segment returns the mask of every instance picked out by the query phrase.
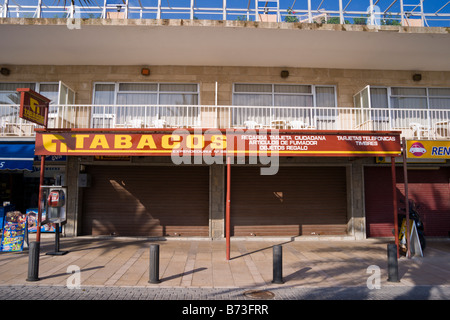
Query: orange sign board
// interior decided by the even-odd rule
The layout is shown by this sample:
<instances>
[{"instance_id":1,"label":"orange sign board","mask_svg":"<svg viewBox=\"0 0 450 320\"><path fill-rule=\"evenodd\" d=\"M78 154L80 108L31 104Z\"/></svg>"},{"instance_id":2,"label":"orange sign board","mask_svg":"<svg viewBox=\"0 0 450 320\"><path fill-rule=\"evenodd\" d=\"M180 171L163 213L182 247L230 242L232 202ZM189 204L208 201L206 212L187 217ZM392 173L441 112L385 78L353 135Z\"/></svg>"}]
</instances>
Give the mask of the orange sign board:
<instances>
[{"instance_id":1,"label":"orange sign board","mask_svg":"<svg viewBox=\"0 0 450 320\"><path fill-rule=\"evenodd\" d=\"M20 112L19 117L45 127L47 127L49 104L51 100L30 89L26 88L20 88L16 91L21 93Z\"/></svg>"},{"instance_id":2,"label":"orange sign board","mask_svg":"<svg viewBox=\"0 0 450 320\"><path fill-rule=\"evenodd\" d=\"M122 131L110 132L80 131L79 129L75 131L63 132L37 132L35 150L35 155L50 155L135 156L155 156L179 154L184 155L237 155L248 156L266 154L286 156L399 156L401 152L400 139L399 134L394 133L390 134L346 133L297 133L267 132L263 134L254 130L211 130L195 132L180 129L167 132L126 132Z\"/></svg>"}]
</instances>

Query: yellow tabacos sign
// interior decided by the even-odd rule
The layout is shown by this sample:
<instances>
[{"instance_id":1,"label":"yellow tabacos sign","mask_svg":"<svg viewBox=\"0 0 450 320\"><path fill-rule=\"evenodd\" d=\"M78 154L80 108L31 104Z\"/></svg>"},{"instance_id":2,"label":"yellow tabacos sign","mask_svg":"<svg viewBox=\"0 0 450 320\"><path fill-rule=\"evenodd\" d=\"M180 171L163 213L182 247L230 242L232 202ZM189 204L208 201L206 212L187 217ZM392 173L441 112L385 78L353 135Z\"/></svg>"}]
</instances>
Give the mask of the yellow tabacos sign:
<instances>
[{"instance_id":1,"label":"yellow tabacos sign","mask_svg":"<svg viewBox=\"0 0 450 320\"><path fill-rule=\"evenodd\" d=\"M232 154L254 155L258 154L275 153L279 155L296 156L399 156L401 152L399 136L395 134L378 135L357 133L351 134L280 134L259 134L255 132L245 131L239 132L232 130L225 132L215 130L193 133L179 129L172 132L129 132L117 131L113 132L87 131L37 132L35 148L35 155L101 155L124 156L156 155L189 154L215 154L219 155Z\"/></svg>"},{"instance_id":2,"label":"yellow tabacos sign","mask_svg":"<svg viewBox=\"0 0 450 320\"><path fill-rule=\"evenodd\" d=\"M417 159L421 158L422 159L450 159L450 141L444 141L422 140L412 140L407 142L407 157Z\"/></svg>"},{"instance_id":3,"label":"yellow tabacos sign","mask_svg":"<svg viewBox=\"0 0 450 320\"><path fill-rule=\"evenodd\" d=\"M47 126L47 117L50 100L47 98L30 89L26 88L18 88L16 92L20 92L21 96L20 109L19 117L45 127Z\"/></svg>"}]
</instances>

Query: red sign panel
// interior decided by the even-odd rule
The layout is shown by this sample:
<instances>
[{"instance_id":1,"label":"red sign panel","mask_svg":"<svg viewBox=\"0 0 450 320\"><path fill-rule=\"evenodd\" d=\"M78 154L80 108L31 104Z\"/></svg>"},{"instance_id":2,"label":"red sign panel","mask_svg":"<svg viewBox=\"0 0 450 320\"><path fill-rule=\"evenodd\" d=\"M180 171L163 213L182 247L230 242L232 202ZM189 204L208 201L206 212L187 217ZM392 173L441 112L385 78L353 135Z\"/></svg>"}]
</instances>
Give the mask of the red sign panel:
<instances>
[{"instance_id":1,"label":"red sign panel","mask_svg":"<svg viewBox=\"0 0 450 320\"><path fill-rule=\"evenodd\" d=\"M364 132L335 133L331 132L309 133L286 133L270 131L263 133L253 130L229 130L225 132L218 130L210 130L195 132L178 129L168 133L139 132L139 133L119 131L112 133L85 131L78 130L76 131L52 133L48 132L37 132L35 151L36 155L53 155L132 156L209 155L214 156L227 155L246 156L259 155L304 156L399 156L401 152L400 137L398 133L384 133L376 134Z\"/></svg>"},{"instance_id":2,"label":"red sign panel","mask_svg":"<svg viewBox=\"0 0 450 320\"><path fill-rule=\"evenodd\" d=\"M47 127L48 113L49 105L50 101L49 99L30 89L26 88L20 88L16 90L21 93L20 113L19 117L45 127Z\"/></svg>"}]
</instances>

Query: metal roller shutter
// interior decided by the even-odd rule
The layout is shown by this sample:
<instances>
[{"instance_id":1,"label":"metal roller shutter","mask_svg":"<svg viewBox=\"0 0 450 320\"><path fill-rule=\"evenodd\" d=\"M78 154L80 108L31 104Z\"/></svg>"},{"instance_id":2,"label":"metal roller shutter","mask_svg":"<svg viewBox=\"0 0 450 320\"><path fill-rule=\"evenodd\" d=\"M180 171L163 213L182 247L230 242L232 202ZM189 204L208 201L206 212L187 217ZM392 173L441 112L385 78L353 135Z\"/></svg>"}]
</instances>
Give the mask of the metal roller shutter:
<instances>
[{"instance_id":1,"label":"metal roller shutter","mask_svg":"<svg viewBox=\"0 0 450 320\"><path fill-rule=\"evenodd\" d=\"M327 235L345 235L347 231L347 214L346 169L342 167L281 167L276 175L260 175L260 167L231 167L231 216L232 232L234 236L270 236Z\"/></svg>"},{"instance_id":2,"label":"metal roller shutter","mask_svg":"<svg viewBox=\"0 0 450 320\"><path fill-rule=\"evenodd\" d=\"M450 172L449 168L437 168L426 170L408 170L408 190L409 198L415 201L420 206L419 210L425 229L425 236L448 236L450 231L450 191L449 186ZM368 237L385 237L392 236L393 223L392 192L391 168L381 167L365 167L365 203L367 234ZM397 168L396 172L399 207L404 207L400 200L404 198L403 168Z\"/></svg>"},{"instance_id":3,"label":"metal roller shutter","mask_svg":"<svg viewBox=\"0 0 450 320\"><path fill-rule=\"evenodd\" d=\"M84 189L83 198L82 232L89 235L150 236L208 236L209 224L209 167L174 167L152 166L127 167L123 166L89 166L87 169L92 178L91 187Z\"/></svg>"}]
</instances>

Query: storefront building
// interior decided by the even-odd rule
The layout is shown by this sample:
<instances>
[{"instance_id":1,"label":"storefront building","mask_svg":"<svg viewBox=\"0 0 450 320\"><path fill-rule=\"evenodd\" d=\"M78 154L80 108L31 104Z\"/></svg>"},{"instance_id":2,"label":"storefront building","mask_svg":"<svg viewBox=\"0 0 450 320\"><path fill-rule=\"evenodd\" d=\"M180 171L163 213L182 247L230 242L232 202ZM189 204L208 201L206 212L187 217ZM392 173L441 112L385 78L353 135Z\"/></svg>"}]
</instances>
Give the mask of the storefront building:
<instances>
[{"instance_id":1,"label":"storefront building","mask_svg":"<svg viewBox=\"0 0 450 320\"><path fill-rule=\"evenodd\" d=\"M4 207L8 207L12 205L14 209L25 213L27 209L37 208L38 204L39 176L39 168L40 162L39 158L35 156L35 140L33 137L21 138L11 136L0 139L0 172L1 194L0 204ZM62 156L46 157L47 165L44 177L47 184L51 185L55 183L55 179L59 179L65 175L66 157Z\"/></svg>"},{"instance_id":2,"label":"storefront building","mask_svg":"<svg viewBox=\"0 0 450 320\"><path fill-rule=\"evenodd\" d=\"M448 141L450 113L450 65L444 51L448 52L449 31L444 28L382 26L376 31L353 25L345 31L335 25L301 23L228 21L224 24L203 20L84 20L79 30L68 29L64 19L44 20L26 27L20 19L1 19L0 31L41 33L45 29L48 37L65 35L72 45L64 45L68 57L58 50L21 57L1 56L10 74L0 76L0 97L2 122L1 145L12 139L35 142L34 155L56 157L58 170L47 176L68 187L66 235L225 238L227 183L230 187L231 237L271 237L358 239L369 237L391 237L393 226L391 156L396 157L398 199L404 197L403 166L400 142L403 137L410 141ZM409 198L420 204L427 236L446 237L450 229L450 169L448 155L440 158L408 159ZM24 86L51 98L47 131L19 121L15 113L14 91ZM397 56L412 40L418 43L416 54L402 57ZM244 46L247 41L263 36L274 44L265 53L259 40ZM195 151L185 158L174 152L181 145ZM106 44L103 39L119 34L124 43ZM15 200L24 211L30 206L27 195ZM246 140L244 149L234 148L240 140L236 136L254 136ZM232 156L231 179L227 179L226 156ZM142 39L150 39L160 47L151 49ZM262 170L276 167L274 174L261 174ZM300 47L301 39L311 42L309 48ZM2 183L10 172L1 171ZM84 54L74 55L71 48ZM366 50L359 43L366 41ZM162 39L172 39L164 45Z\"/></svg>"},{"instance_id":3,"label":"storefront building","mask_svg":"<svg viewBox=\"0 0 450 320\"><path fill-rule=\"evenodd\" d=\"M78 191L82 198L81 232L85 234L104 235L175 236L213 236L214 231L223 237L223 230L225 185L231 183L232 223L232 235L237 236L269 236L330 235L346 236L355 233L354 225L358 220L353 215L353 207L349 204L355 195L351 186L353 178L352 166L347 159L388 155L400 156L400 133L386 132L368 133L364 131L319 131L265 130L171 129L163 131L152 129L105 129L39 130L36 137L36 155L65 155L75 160L82 172L78 174ZM231 179L225 180L225 156L232 161ZM213 225L212 213L215 208L218 217ZM88 156L91 154L102 154L102 156ZM277 149L276 153L266 149ZM296 160L299 156L307 160Z\"/></svg>"}]
</instances>

